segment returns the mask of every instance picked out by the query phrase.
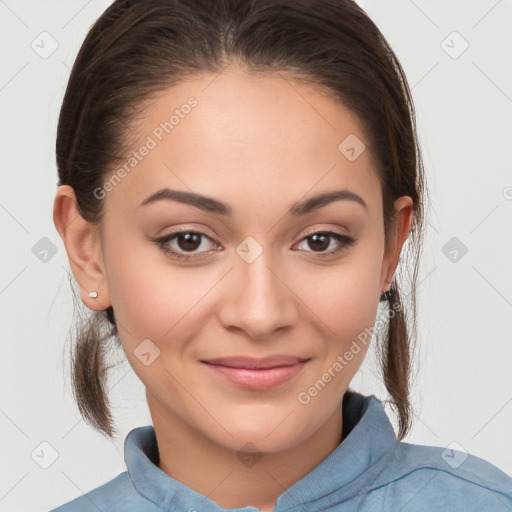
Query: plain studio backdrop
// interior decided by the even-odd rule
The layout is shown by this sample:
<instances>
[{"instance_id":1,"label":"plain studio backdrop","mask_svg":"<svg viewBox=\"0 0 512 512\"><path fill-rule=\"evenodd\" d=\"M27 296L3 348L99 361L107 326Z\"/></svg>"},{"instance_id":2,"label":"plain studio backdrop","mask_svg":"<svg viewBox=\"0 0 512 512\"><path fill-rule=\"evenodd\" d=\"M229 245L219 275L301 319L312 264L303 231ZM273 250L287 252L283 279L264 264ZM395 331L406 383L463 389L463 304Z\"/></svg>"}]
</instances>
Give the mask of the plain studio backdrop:
<instances>
[{"instance_id":1,"label":"plain studio backdrop","mask_svg":"<svg viewBox=\"0 0 512 512\"><path fill-rule=\"evenodd\" d=\"M432 198L419 281L419 339L417 359L420 363L412 396L415 413L413 430L403 441L440 447L455 448L480 456L512 475L512 178L512 2L508 0L392 0L360 0L360 4L386 36L405 69L416 105L419 131ZM112 443L88 426L81 418L71 396L67 336L73 311L66 252L51 219L57 177L54 150L58 115L71 66L88 29L110 2L105 0L36 0L28 1L0 0L0 47L1 163L0 216L2 239L0 286L0 305L2 330L0 366L0 512L46 511L104 483L124 471L123 444L128 430L151 422L143 387L127 363L114 370L108 383L119 437ZM388 396L378 377L375 355L371 348L351 387L384 400ZM396 427L395 416L386 404L387 411Z\"/></svg>"}]
</instances>

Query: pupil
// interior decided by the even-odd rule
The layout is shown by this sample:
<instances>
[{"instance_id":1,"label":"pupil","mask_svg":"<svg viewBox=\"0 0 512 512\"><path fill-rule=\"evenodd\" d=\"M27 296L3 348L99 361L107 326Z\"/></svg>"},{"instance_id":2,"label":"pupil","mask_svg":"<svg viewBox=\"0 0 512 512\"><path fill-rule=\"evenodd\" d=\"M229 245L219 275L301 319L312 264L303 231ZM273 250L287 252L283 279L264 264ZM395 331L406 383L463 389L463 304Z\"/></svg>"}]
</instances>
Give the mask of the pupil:
<instances>
[{"instance_id":1,"label":"pupil","mask_svg":"<svg viewBox=\"0 0 512 512\"><path fill-rule=\"evenodd\" d=\"M179 235L178 242L181 249L186 250L191 250L195 249L199 246L201 241L199 235L194 233L188 233L183 235ZM181 242L184 241L184 243Z\"/></svg>"},{"instance_id":2,"label":"pupil","mask_svg":"<svg viewBox=\"0 0 512 512\"><path fill-rule=\"evenodd\" d=\"M316 250L320 251L324 250L328 247L329 243L329 235L323 234L315 234L310 237L310 238L313 242L313 244L309 243L310 247L314 250ZM321 239L320 244L316 243Z\"/></svg>"}]
</instances>

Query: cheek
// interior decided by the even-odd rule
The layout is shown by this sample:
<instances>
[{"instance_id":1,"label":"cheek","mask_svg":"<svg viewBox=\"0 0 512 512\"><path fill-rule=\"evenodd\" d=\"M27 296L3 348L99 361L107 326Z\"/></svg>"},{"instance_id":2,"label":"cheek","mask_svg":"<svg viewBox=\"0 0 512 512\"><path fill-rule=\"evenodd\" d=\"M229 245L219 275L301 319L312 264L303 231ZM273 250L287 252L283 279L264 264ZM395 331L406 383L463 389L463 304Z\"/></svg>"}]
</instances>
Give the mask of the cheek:
<instances>
[{"instance_id":1,"label":"cheek","mask_svg":"<svg viewBox=\"0 0 512 512\"><path fill-rule=\"evenodd\" d=\"M314 270L314 274L303 280L304 286L301 296L309 297L304 301L314 314L308 314L323 339L322 347L319 351L320 363L310 384L314 385L315 379L320 379L324 382L329 381L329 392L323 393L318 403L325 402L327 408L334 407L337 401L359 369L364 359L370 344L379 304L379 288L383 247L379 246L379 238L376 234L372 240L368 238L338 265Z\"/></svg>"},{"instance_id":2,"label":"cheek","mask_svg":"<svg viewBox=\"0 0 512 512\"><path fill-rule=\"evenodd\" d=\"M139 343L144 338L154 339L156 343L182 329L186 322L187 317L208 289L208 280L201 278L201 273L191 268L185 269L171 266L158 251L150 246L137 249L134 242L131 251L126 250L117 252L123 254L122 259L114 255L115 261L108 262L108 286L116 318L123 328L121 334L132 343Z\"/></svg>"},{"instance_id":3,"label":"cheek","mask_svg":"<svg viewBox=\"0 0 512 512\"><path fill-rule=\"evenodd\" d=\"M378 247L361 247L351 254L339 265L323 268L321 272L316 268L314 276L306 280L309 291L304 292L309 299L307 303L330 330L330 337L337 335L345 339L358 334L362 330L367 327L372 326L375 320L379 301L379 287L382 261L379 256L380 252Z\"/></svg>"},{"instance_id":4,"label":"cheek","mask_svg":"<svg viewBox=\"0 0 512 512\"><path fill-rule=\"evenodd\" d=\"M174 382L164 370L173 368L173 364L183 358L190 339L199 327L197 320L201 300L213 286L212 278L191 269L182 269L166 264L165 260L154 251L142 250L118 259L109 269L108 280L112 303L119 329L120 338L125 355L134 371L147 388L152 389L164 388L171 390L175 398L179 389L174 389Z\"/></svg>"}]
</instances>

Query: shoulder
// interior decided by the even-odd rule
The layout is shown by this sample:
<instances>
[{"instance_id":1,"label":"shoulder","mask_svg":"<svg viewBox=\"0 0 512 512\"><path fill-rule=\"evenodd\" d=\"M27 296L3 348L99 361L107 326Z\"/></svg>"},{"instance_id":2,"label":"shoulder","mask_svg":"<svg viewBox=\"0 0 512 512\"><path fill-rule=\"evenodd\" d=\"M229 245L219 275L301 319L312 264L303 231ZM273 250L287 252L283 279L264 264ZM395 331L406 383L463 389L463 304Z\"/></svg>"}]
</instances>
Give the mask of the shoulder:
<instances>
[{"instance_id":1,"label":"shoulder","mask_svg":"<svg viewBox=\"0 0 512 512\"><path fill-rule=\"evenodd\" d=\"M103 510L111 512L156 512L161 510L161 509L141 496L135 489L127 472L125 471L106 483L92 490L85 493L49 512L89 512L92 510Z\"/></svg>"},{"instance_id":2,"label":"shoulder","mask_svg":"<svg viewBox=\"0 0 512 512\"><path fill-rule=\"evenodd\" d=\"M385 493L385 503L393 503L392 510L399 504L403 507L403 511L410 510L418 511L440 509L469 512L474 510L480 512L490 510L494 512L512 510L512 478L488 461L460 450L433 446L418 445L400 442L392 452L381 461L387 466L378 476L371 488L376 489L380 487Z\"/></svg>"}]
</instances>

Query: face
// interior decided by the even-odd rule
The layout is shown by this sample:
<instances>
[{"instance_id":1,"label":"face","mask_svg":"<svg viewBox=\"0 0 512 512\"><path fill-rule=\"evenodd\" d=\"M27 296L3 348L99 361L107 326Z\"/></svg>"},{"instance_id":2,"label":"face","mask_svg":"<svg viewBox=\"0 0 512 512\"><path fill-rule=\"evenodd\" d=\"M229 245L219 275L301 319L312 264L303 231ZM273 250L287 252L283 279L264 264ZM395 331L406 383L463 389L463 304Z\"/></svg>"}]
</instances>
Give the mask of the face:
<instances>
[{"instance_id":1,"label":"face","mask_svg":"<svg viewBox=\"0 0 512 512\"><path fill-rule=\"evenodd\" d=\"M368 148L351 160L338 147L348 136L366 139L354 115L315 86L274 75L257 76L230 69L219 76L207 75L191 79L159 95L134 130L138 138L124 172L104 186L104 215L101 251L105 275L105 288L114 310L125 355L146 388L151 414L170 424L180 424L234 451L250 441L263 452L289 449L313 434L329 417L339 412L341 399L368 350L359 335L374 325L381 291L386 288L390 261L385 253L381 189ZM332 201L308 203L311 197L349 191ZM267 357L267 370L251 368L251 362ZM177 200L190 193L197 194L193 205ZM182 194L159 193L163 188Z\"/></svg>"}]
</instances>

